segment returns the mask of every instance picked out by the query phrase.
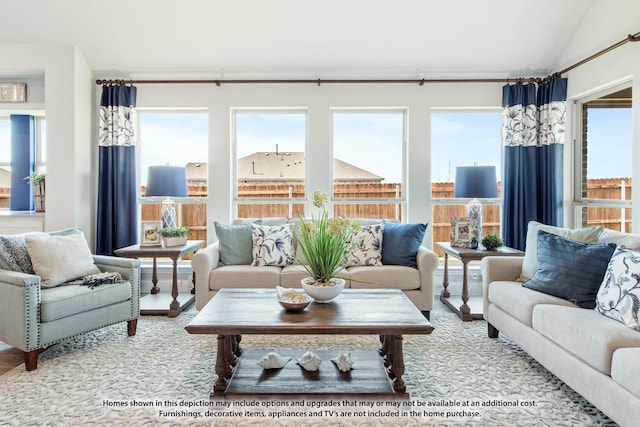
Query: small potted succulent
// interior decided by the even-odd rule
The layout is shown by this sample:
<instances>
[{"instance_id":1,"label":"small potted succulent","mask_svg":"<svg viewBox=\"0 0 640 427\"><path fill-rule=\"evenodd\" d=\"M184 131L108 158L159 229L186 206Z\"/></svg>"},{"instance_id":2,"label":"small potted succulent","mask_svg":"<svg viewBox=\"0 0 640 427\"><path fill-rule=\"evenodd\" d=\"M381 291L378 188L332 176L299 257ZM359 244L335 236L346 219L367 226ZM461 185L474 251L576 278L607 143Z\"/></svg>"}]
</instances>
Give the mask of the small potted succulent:
<instances>
[{"instance_id":1,"label":"small potted succulent","mask_svg":"<svg viewBox=\"0 0 640 427\"><path fill-rule=\"evenodd\" d=\"M187 237L189 229L186 227L167 227L159 230L159 232L163 239L163 243L165 247L178 246L187 244Z\"/></svg>"},{"instance_id":2,"label":"small potted succulent","mask_svg":"<svg viewBox=\"0 0 640 427\"><path fill-rule=\"evenodd\" d=\"M45 173L36 171L34 171L29 175L23 178L27 181L32 185L32 190L34 206L36 212L45 212Z\"/></svg>"},{"instance_id":3,"label":"small potted succulent","mask_svg":"<svg viewBox=\"0 0 640 427\"><path fill-rule=\"evenodd\" d=\"M495 251L500 247L504 245L503 240L502 242L501 238L494 234L488 234L482 239L481 243L485 248L488 251Z\"/></svg>"}]
</instances>

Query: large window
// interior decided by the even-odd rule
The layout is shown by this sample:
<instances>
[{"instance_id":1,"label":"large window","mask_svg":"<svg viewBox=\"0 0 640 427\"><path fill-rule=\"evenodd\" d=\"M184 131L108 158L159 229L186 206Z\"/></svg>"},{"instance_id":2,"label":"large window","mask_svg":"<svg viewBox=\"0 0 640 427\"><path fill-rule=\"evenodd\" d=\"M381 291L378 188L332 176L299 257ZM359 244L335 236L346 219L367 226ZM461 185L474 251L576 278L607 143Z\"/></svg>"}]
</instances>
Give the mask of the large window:
<instances>
[{"instance_id":1,"label":"large window","mask_svg":"<svg viewBox=\"0 0 640 427\"><path fill-rule=\"evenodd\" d=\"M405 147L405 110L356 110L336 109L332 114L333 146L333 182L334 214L348 217L402 219L403 211L406 206L404 183Z\"/></svg>"},{"instance_id":2,"label":"large window","mask_svg":"<svg viewBox=\"0 0 640 427\"><path fill-rule=\"evenodd\" d=\"M454 199L453 194L456 166L495 166L499 192L500 186L502 157L501 136L501 113L497 111L471 112L434 112L431 117L432 139L431 173L433 209L433 242L450 241L450 217L466 216L467 199ZM483 202L483 235L490 234L500 235L501 212L499 198Z\"/></svg>"},{"instance_id":3,"label":"large window","mask_svg":"<svg viewBox=\"0 0 640 427\"><path fill-rule=\"evenodd\" d=\"M599 94L593 99L587 99L582 102L578 112L581 116L581 143L577 152L576 163L581 166L576 169L576 187L579 224L586 226L600 225L618 231L631 232L632 138L632 88L617 88L605 94Z\"/></svg>"},{"instance_id":4,"label":"large window","mask_svg":"<svg viewBox=\"0 0 640 427\"><path fill-rule=\"evenodd\" d=\"M207 161L208 157L208 115L206 111L193 110L187 111L139 111L139 147L138 151L140 192L141 196L145 195L147 176L149 166L160 165L182 166L186 168L188 188L188 198L175 198L177 215L177 225L189 227L189 240L206 240L207 217L206 212L206 201L201 199L207 197L208 189ZM142 220L160 220L161 197L140 198Z\"/></svg>"},{"instance_id":5,"label":"large window","mask_svg":"<svg viewBox=\"0 0 640 427\"><path fill-rule=\"evenodd\" d=\"M306 141L306 110L235 110L233 116L236 163L235 161L235 175L237 183L233 200L237 210L237 217L293 217L304 213L304 208L306 165L305 147Z\"/></svg>"}]
</instances>

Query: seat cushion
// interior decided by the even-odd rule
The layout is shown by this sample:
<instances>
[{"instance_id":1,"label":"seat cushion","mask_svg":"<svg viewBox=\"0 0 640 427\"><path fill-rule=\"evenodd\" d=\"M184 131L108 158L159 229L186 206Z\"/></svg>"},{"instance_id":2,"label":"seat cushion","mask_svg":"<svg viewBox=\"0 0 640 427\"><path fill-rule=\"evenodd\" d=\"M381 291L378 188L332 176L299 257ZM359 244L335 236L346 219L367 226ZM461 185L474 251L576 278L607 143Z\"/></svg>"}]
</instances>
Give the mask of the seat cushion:
<instances>
[{"instance_id":1,"label":"seat cushion","mask_svg":"<svg viewBox=\"0 0 640 427\"><path fill-rule=\"evenodd\" d=\"M377 267L353 266L347 268L352 279L351 281L350 288L384 288L389 289L412 290L419 289L421 284L419 271L415 268L396 265L385 265ZM371 282L373 283L362 283L357 281Z\"/></svg>"},{"instance_id":2,"label":"seat cushion","mask_svg":"<svg viewBox=\"0 0 640 427\"><path fill-rule=\"evenodd\" d=\"M612 379L634 394L636 397L640 398L640 381L637 380L640 378L640 348L635 347L633 348L622 348L615 351L613 355L611 374Z\"/></svg>"},{"instance_id":3,"label":"seat cushion","mask_svg":"<svg viewBox=\"0 0 640 427\"><path fill-rule=\"evenodd\" d=\"M211 272L209 286L209 290L219 290L223 288L275 288L280 282L280 277L281 267L271 266L267 266L259 267L247 265L220 266Z\"/></svg>"},{"instance_id":4,"label":"seat cushion","mask_svg":"<svg viewBox=\"0 0 640 427\"><path fill-rule=\"evenodd\" d=\"M554 304L572 307L577 307L576 305L564 299L523 287L522 283L513 281L497 281L490 284L488 290L488 300L509 314L528 326L532 326L532 320L534 307L539 304Z\"/></svg>"},{"instance_id":5,"label":"seat cushion","mask_svg":"<svg viewBox=\"0 0 640 427\"><path fill-rule=\"evenodd\" d=\"M604 316L593 310L554 305L542 304L534 307L533 319L532 323L535 330L577 357L593 368L607 375L611 375L613 353L620 348L635 347L640 347L640 334L619 322Z\"/></svg>"},{"instance_id":6,"label":"seat cushion","mask_svg":"<svg viewBox=\"0 0 640 427\"><path fill-rule=\"evenodd\" d=\"M40 316L42 322L46 322L51 321L125 301L130 300L132 296L131 283L127 282L108 284L103 284L92 289L88 286L74 285L62 285L51 288L42 288L41 295Z\"/></svg>"}]
</instances>

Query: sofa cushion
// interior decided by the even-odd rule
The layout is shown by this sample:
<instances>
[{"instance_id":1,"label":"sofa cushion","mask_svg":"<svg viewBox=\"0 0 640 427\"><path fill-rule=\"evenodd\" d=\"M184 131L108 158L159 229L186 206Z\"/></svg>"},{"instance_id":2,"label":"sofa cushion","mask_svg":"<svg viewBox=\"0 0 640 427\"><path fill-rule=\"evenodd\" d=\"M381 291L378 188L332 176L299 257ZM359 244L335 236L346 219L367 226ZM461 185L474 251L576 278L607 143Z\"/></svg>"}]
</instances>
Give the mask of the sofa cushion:
<instances>
[{"instance_id":1,"label":"sofa cushion","mask_svg":"<svg viewBox=\"0 0 640 427\"><path fill-rule=\"evenodd\" d=\"M377 224L375 225L362 225L359 231L351 233L348 238L346 244L350 246L349 261L349 265L376 266L382 266L383 224Z\"/></svg>"},{"instance_id":2,"label":"sofa cushion","mask_svg":"<svg viewBox=\"0 0 640 427\"><path fill-rule=\"evenodd\" d=\"M88 275L100 273L99 268L94 264L92 255L83 233L78 233L61 236L52 236L47 234L37 235L26 235L25 240L31 261L36 275L41 276L41 287L52 287Z\"/></svg>"},{"instance_id":3,"label":"sofa cushion","mask_svg":"<svg viewBox=\"0 0 640 427\"><path fill-rule=\"evenodd\" d=\"M549 304L540 304L534 307L532 326L535 330L597 370L607 375L611 375L612 358L615 351L620 348L640 346L640 335L620 322L605 317L593 310L588 310Z\"/></svg>"},{"instance_id":4,"label":"sofa cushion","mask_svg":"<svg viewBox=\"0 0 640 427\"><path fill-rule=\"evenodd\" d=\"M567 300L523 287L521 283L513 281L496 281L489 284L487 298L492 303L521 322L528 326L532 326L532 320L534 307L539 304L557 304L577 308L576 305Z\"/></svg>"},{"instance_id":5,"label":"sofa cushion","mask_svg":"<svg viewBox=\"0 0 640 427\"><path fill-rule=\"evenodd\" d=\"M131 284L128 282L119 282L121 283L105 284L92 288L80 285L64 285L42 290L41 294L40 317L42 322L46 322L107 306L117 303L129 300L132 296Z\"/></svg>"},{"instance_id":6,"label":"sofa cushion","mask_svg":"<svg viewBox=\"0 0 640 427\"><path fill-rule=\"evenodd\" d=\"M414 223L412 224L401 224L383 221L384 229L383 235L382 258L382 263L386 265L398 265L416 268L416 255L418 250L422 243L427 224Z\"/></svg>"},{"instance_id":7,"label":"sofa cushion","mask_svg":"<svg viewBox=\"0 0 640 427\"><path fill-rule=\"evenodd\" d=\"M613 355L611 373L612 379L625 388L637 397L640 398L640 381L637 380L640 378L640 348L635 347L633 348L621 348L615 351Z\"/></svg>"},{"instance_id":8,"label":"sofa cushion","mask_svg":"<svg viewBox=\"0 0 640 427\"><path fill-rule=\"evenodd\" d=\"M211 270L209 285L210 290L219 290L223 288L275 288L280 282L280 277L281 267L272 266L256 267L248 265L236 265L232 266L224 266Z\"/></svg>"},{"instance_id":9,"label":"sofa cushion","mask_svg":"<svg viewBox=\"0 0 640 427\"><path fill-rule=\"evenodd\" d=\"M599 236L602 232L604 228L599 226L575 229L569 229L547 225L534 221L529 221L527 231L525 252L520 279L523 282L531 278L538 268L537 249L537 242L538 230L542 230L552 234L559 235L577 241L585 243L596 243Z\"/></svg>"},{"instance_id":10,"label":"sofa cushion","mask_svg":"<svg viewBox=\"0 0 640 427\"><path fill-rule=\"evenodd\" d=\"M353 266L347 268L351 278L350 288L363 288L413 290L420 288L420 272L416 268L394 265L384 265L379 267Z\"/></svg>"},{"instance_id":11,"label":"sofa cushion","mask_svg":"<svg viewBox=\"0 0 640 427\"><path fill-rule=\"evenodd\" d=\"M290 225L286 224L274 226L261 226L251 223L253 247L252 245L252 266L278 266L282 267L287 265L292 264L294 256L293 237Z\"/></svg>"},{"instance_id":12,"label":"sofa cushion","mask_svg":"<svg viewBox=\"0 0 640 427\"><path fill-rule=\"evenodd\" d=\"M613 254L609 263L603 280L596 297L596 309L599 313L624 323L635 330L640 331L640 325L638 317L640 306L640 252L618 247Z\"/></svg>"},{"instance_id":13,"label":"sofa cushion","mask_svg":"<svg viewBox=\"0 0 640 427\"><path fill-rule=\"evenodd\" d=\"M523 283L524 287L566 299L583 308L595 308L596 296L610 259L615 249L615 244L611 243L593 244L587 244L579 242L539 230L537 244L537 255L539 267L530 280Z\"/></svg>"},{"instance_id":14,"label":"sofa cushion","mask_svg":"<svg viewBox=\"0 0 640 427\"><path fill-rule=\"evenodd\" d=\"M252 237L251 222L244 224L234 224L230 225L222 224L216 221L214 224L216 234L219 240L220 250L220 260L219 265L249 265L252 261ZM252 222L258 224L262 224L262 220L256 220Z\"/></svg>"},{"instance_id":15,"label":"sofa cushion","mask_svg":"<svg viewBox=\"0 0 640 427\"><path fill-rule=\"evenodd\" d=\"M282 268L280 275L280 286L287 288L291 288L295 287L300 288L301 286L300 282L303 279L311 275L306 271L302 265L298 264L293 264ZM345 288L350 287L349 281L350 275L347 269L344 269L337 273L337 276L346 279Z\"/></svg>"},{"instance_id":16,"label":"sofa cushion","mask_svg":"<svg viewBox=\"0 0 640 427\"><path fill-rule=\"evenodd\" d=\"M618 246L621 246L629 249L640 250L640 235L636 234L624 233L608 229L605 228L598 237L597 243L614 243Z\"/></svg>"}]
</instances>

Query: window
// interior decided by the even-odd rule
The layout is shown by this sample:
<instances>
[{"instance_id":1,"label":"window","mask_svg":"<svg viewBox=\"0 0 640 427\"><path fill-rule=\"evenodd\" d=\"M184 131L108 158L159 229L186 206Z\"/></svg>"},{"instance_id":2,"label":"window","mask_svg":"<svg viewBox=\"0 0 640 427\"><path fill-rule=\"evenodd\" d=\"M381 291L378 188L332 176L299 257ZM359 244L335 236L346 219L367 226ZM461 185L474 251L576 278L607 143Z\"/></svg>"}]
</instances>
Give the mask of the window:
<instances>
[{"instance_id":1,"label":"window","mask_svg":"<svg viewBox=\"0 0 640 427\"><path fill-rule=\"evenodd\" d=\"M349 110L339 109L332 112L333 148L333 183L334 215L342 215L346 217L402 219L402 213L406 205L404 184L405 146L405 110Z\"/></svg>"},{"instance_id":2,"label":"window","mask_svg":"<svg viewBox=\"0 0 640 427\"><path fill-rule=\"evenodd\" d=\"M237 210L237 217L293 217L304 213L304 208L306 165L305 147L306 141L306 110L234 110L235 168L235 174L237 185L234 197L234 203Z\"/></svg>"},{"instance_id":3,"label":"window","mask_svg":"<svg viewBox=\"0 0 640 427\"><path fill-rule=\"evenodd\" d=\"M577 110L582 117L578 121L581 125L581 141L576 160L580 166L576 170L577 201L579 222L584 226L594 226L599 225L618 231L631 232L632 138L632 88L615 88L609 93L599 94L593 99L585 99Z\"/></svg>"},{"instance_id":4,"label":"window","mask_svg":"<svg viewBox=\"0 0 640 427\"><path fill-rule=\"evenodd\" d=\"M475 113L452 112L434 112L431 117L432 139L431 173L433 208L433 242L450 241L450 217L465 216L467 200L453 199L453 193L456 167L477 165L486 166L495 166L498 183L498 199L483 202L483 235L490 234L500 235L500 226L501 210L500 206L501 152L501 112L473 112Z\"/></svg>"},{"instance_id":5,"label":"window","mask_svg":"<svg viewBox=\"0 0 640 427\"><path fill-rule=\"evenodd\" d=\"M189 227L188 238L192 240L206 240L206 201L201 200L208 195L208 174L207 170L208 148L208 115L206 111L139 111L139 148L138 152L140 193L143 197L145 192L149 166L158 165L184 166L186 170L188 189L188 198L176 198L177 225ZM145 198L140 198L142 220L159 220L161 203L158 197Z\"/></svg>"}]
</instances>

